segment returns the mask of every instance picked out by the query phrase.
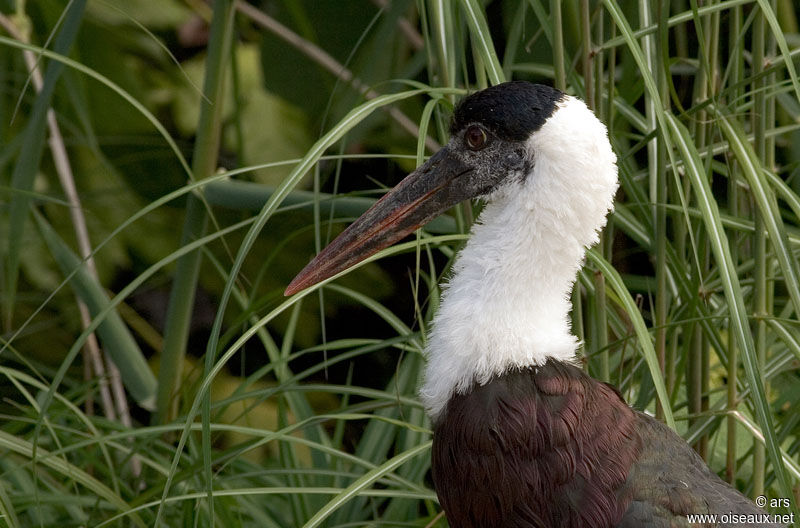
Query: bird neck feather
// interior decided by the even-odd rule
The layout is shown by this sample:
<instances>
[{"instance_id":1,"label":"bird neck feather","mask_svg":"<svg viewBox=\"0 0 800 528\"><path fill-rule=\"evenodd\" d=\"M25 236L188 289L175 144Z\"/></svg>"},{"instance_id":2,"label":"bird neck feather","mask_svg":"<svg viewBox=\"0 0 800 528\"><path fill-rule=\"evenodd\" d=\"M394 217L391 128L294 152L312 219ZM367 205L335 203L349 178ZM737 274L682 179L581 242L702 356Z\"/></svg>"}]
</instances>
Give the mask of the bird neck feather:
<instances>
[{"instance_id":1,"label":"bird neck feather","mask_svg":"<svg viewBox=\"0 0 800 528\"><path fill-rule=\"evenodd\" d=\"M464 393L475 383L482 384L511 370L544 364L550 358L566 362L574 359L578 341L569 329L570 294L587 247L597 242L599 232L612 205L617 183L615 157L608 143L605 128L581 102L573 98L566 98L554 115L527 141L534 168L523 180L504 185L493 193L472 230L471 238L454 263L451 279L445 287L440 308L434 319L427 346L428 366L421 396L432 418L436 418L454 393Z\"/></svg>"}]
</instances>

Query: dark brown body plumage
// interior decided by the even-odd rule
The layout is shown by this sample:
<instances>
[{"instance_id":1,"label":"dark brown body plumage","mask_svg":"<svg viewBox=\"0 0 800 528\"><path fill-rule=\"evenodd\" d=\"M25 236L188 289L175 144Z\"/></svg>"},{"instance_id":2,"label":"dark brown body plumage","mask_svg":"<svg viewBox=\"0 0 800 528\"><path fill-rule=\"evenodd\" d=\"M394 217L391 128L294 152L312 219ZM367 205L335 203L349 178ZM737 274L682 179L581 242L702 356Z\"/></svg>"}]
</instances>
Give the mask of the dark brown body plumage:
<instances>
[{"instance_id":1,"label":"dark brown body plumage","mask_svg":"<svg viewBox=\"0 0 800 528\"><path fill-rule=\"evenodd\" d=\"M511 372L484 385L475 385L469 393L453 397L435 425L432 461L435 488L452 528L650 527L663 528L687 526L686 513L764 513L713 473L683 440L660 422L631 409L611 386L593 379L572 365L551 360L543 366Z\"/></svg>"}]
</instances>

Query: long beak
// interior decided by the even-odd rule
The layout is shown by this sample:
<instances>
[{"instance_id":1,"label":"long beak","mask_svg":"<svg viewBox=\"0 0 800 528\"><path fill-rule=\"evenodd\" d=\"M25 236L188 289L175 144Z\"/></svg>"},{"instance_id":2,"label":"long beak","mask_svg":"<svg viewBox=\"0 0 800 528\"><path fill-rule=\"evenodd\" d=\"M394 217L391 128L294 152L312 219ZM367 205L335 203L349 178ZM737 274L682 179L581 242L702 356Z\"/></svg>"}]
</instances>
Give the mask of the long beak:
<instances>
[{"instance_id":1,"label":"long beak","mask_svg":"<svg viewBox=\"0 0 800 528\"><path fill-rule=\"evenodd\" d=\"M452 206L469 197L460 192L458 185L450 185L459 177L471 171L470 167L444 147L420 167L405 178L394 188L379 200L312 260L293 280L284 292L287 297L326 279L356 264L408 235Z\"/></svg>"}]
</instances>

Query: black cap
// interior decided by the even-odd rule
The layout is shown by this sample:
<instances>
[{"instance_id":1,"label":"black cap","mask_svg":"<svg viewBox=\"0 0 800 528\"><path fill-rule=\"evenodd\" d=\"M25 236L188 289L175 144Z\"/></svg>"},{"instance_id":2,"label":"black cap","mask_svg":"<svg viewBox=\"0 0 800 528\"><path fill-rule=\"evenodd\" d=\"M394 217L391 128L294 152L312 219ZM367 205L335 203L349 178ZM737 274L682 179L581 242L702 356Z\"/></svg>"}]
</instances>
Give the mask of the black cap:
<instances>
[{"instance_id":1,"label":"black cap","mask_svg":"<svg viewBox=\"0 0 800 528\"><path fill-rule=\"evenodd\" d=\"M499 138L512 141L524 141L534 132L539 129L554 112L557 102L564 98L564 93L552 87L523 81L512 81L493 86L465 97L456 107L451 128L451 136L471 123L479 123L495 134Z\"/></svg>"}]
</instances>

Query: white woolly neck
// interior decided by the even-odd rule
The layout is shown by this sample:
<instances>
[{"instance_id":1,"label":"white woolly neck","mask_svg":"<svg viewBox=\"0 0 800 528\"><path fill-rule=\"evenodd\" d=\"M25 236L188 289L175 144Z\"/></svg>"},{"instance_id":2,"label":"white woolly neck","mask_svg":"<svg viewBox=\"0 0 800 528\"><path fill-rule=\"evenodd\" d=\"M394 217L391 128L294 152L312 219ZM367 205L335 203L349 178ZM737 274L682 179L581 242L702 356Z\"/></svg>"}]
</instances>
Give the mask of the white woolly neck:
<instances>
[{"instance_id":1,"label":"white woolly neck","mask_svg":"<svg viewBox=\"0 0 800 528\"><path fill-rule=\"evenodd\" d=\"M597 242L599 231L605 224L617 186L616 158L609 144L605 127L581 101L566 96L554 113L526 143L534 164L524 181L508 183L494 192L473 228L470 240L456 258L451 279L445 287L440 308L434 319L427 346L428 363L425 381L420 394L430 416L435 421L453 394L466 392L474 382L482 384L511 370L544 364L550 358L562 361L573 361L578 343L569 326L570 294L587 248Z\"/></svg>"}]
</instances>

